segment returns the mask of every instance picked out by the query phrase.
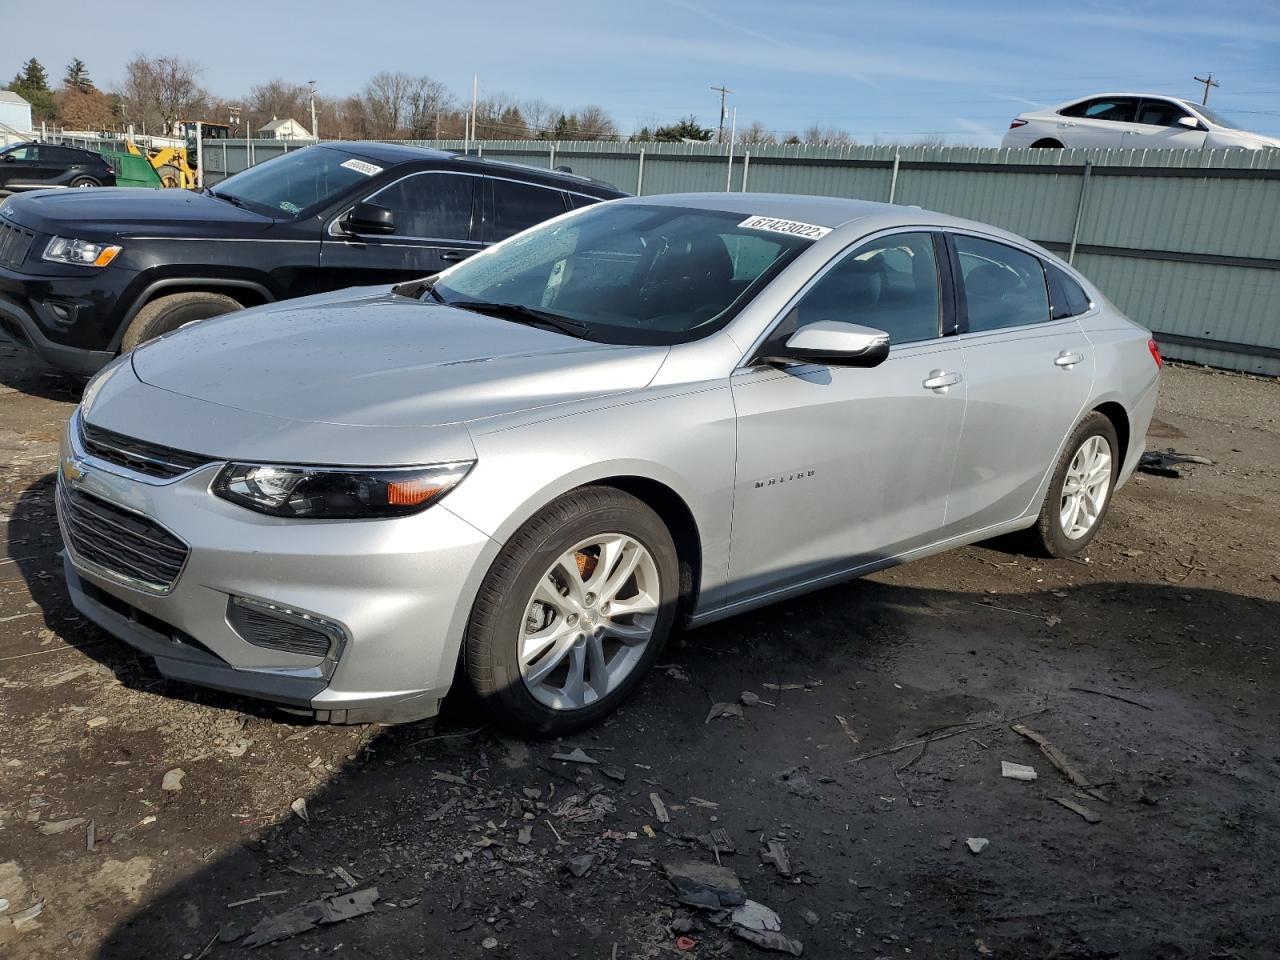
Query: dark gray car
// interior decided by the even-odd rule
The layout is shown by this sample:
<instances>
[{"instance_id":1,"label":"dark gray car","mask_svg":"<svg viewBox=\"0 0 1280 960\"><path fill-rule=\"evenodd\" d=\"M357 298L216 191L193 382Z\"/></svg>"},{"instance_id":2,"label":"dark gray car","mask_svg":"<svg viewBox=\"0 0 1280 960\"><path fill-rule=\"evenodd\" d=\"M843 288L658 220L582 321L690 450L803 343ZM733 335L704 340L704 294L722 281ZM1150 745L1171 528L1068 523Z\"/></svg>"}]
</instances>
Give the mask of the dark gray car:
<instances>
[{"instance_id":1,"label":"dark gray car","mask_svg":"<svg viewBox=\"0 0 1280 960\"><path fill-rule=\"evenodd\" d=\"M104 157L91 151L51 144L32 142L10 146L0 151L0 195L49 188L83 188L116 185L114 170Z\"/></svg>"}]
</instances>

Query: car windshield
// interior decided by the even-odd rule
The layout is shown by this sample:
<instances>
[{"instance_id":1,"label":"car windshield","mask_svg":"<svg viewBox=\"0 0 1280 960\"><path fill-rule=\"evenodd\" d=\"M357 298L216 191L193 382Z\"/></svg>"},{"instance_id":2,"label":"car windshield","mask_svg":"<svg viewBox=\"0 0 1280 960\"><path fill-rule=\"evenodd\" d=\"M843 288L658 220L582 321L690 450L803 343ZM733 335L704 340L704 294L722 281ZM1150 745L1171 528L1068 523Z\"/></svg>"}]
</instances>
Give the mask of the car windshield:
<instances>
[{"instance_id":1,"label":"car windshield","mask_svg":"<svg viewBox=\"0 0 1280 960\"><path fill-rule=\"evenodd\" d=\"M528 318L531 310L564 319L589 339L618 344L672 344L699 339L726 325L767 283L813 241L803 236L742 226L755 218L736 213L673 206L610 203L594 206L522 233L445 272L431 289L435 298L455 305L484 304L487 311L500 314L499 305Z\"/></svg>"},{"instance_id":2,"label":"car windshield","mask_svg":"<svg viewBox=\"0 0 1280 960\"><path fill-rule=\"evenodd\" d=\"M249 168L217 184L210 192L214 195L247 206L274 217L285 216L296 219L306 215L314 208L332 199L356 183L381 172L381 166L341 150L325 146L314 146L285 154Z\"/></svg>"},{"instance_id":3,"label":"car windshield","mask_svg":"<svg viewBox=\"0 0 1280 960\"><path fill-rule=\"evenodd\" d=\"M1215 125L1230 129L1240 129L1239 125L1228 119L1219 113L1210 109L1206 106L1198 104L1189 104L1194 110L1198 112L1206 119Z\"/></svg>"}]
</instances>

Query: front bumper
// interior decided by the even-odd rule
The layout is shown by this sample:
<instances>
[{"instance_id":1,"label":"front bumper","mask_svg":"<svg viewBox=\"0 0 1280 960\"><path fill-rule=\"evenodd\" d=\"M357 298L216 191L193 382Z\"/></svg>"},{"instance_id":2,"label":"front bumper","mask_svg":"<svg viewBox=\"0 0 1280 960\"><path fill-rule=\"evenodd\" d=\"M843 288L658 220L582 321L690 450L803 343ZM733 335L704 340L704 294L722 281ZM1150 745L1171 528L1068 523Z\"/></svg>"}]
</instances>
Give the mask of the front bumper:
<instances>
[{"instance_id":1,"label":"front bumper","mask_svg":"<svg viewBox=\"0 0 1280 960\"><path fill-rule=\"evenodd\" d=\"M0 332L56 367L81 376L90 376L111 360L115 352L111 347L116 295L132 281L133 272L119 271L108 277L104 272L95 275L35 276L0 266Z\"/></svg>"},{"instance_id":2,"label":"front bumper","mask_svg":"<svg viewBox=\"0 0 1280 960\"><path fill-rule=\"evenodd\" d=\"M190 545L185 565L167 593L145 589L77 555L59 496L59 521L66 546L65 569L72 603L89 620L153 658L161 674L196 684L267 700L329 722L404 722L432 716L451 685L478 569L492 554L488 538L438 504L415 516L378 521L300 522L262 516L214 497L208 489L221 464L210 464L164 483L85 456L74 435L75 420L63 443L59 484L150 518ZM347 641L329 658L268 648L246 640L228 618L230 598L241 597L312 613L342 627Z\"/></svg>"}]
</instances>

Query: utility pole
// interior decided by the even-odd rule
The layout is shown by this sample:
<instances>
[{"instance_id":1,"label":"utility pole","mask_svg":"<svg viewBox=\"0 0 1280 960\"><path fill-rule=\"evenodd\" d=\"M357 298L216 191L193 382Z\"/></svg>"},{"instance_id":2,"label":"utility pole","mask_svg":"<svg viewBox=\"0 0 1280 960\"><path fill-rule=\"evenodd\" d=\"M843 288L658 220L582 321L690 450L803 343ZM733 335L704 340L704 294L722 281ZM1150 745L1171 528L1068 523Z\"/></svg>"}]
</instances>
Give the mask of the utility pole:
<instances>
[{"instance_id":1,"label":"utility pole","mask_svg":"<svg viewBox=\"0 0 1280 960\"><path fill-rule=\"evenodd\" d=\"M477 98L478 88L478 74L473 74L473 92L470 115L470 139L478 140L476 129Z\"/></svg>"},{"instance_id":2,"label":"utility pole","mask_svg":"<svg viewBox=\"0 0 1280 960\"><path fill-rule=\"evenodd\" d=\"M722 85L718 86L713 85L709 88L720 93L720 103L719 126L717 141L719 143L723 141L724 124L727 116L726 109L726 96L734 91Z\"/></svg>"},{"instance_id":3,"label":"utility pole","mask_svg":"<svg viewBox=\"0 0 1280 960\"><path fill-rule=\"evenodd\" d=\"M1213 72L1209 72L1206 77L1195 76L1194 79L1196 82L1204 84L1205 87L1202 101L1202 105L1207 106L1211 87L1219 87L1220 85L1214 78Z\"/></svg>"},{"instance_id":4,"label":"utility pole","mask_svg":"<svg viewBox=\"0 0 1280 960\"><path fill-rule=\"evenodd\" d=\"M317 142L319 141L315 102L316 87L317 81L309 79L308 84L310 88L310 103L311 125L311 131L313 139Z\"/></svg>"}]
</instances>

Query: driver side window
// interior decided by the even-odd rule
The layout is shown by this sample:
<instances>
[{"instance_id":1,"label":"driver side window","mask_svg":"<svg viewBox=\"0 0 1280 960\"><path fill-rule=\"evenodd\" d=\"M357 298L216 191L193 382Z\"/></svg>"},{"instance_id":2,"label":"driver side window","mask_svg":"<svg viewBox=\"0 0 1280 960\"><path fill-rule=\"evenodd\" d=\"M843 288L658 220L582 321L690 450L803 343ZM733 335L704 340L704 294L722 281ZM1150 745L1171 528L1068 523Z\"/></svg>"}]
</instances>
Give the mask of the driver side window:
<instances>
[{"instance_id":1,"label":"driver side window","mask_svg":"<svg viewBox=\"0 0 1280 960\"><path fill-rule=\"evenodd\" d=\"M891 344L897 345L933 339L941 335L941 319L939 281L932 234L924 232L894 234L873 240L854 249L828 270L791 310L784 324L790 331L820 320L835 320L859 324L888 332Z\"/></svg>"}]
</instances>

